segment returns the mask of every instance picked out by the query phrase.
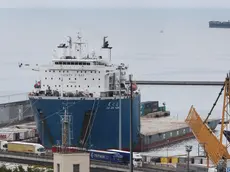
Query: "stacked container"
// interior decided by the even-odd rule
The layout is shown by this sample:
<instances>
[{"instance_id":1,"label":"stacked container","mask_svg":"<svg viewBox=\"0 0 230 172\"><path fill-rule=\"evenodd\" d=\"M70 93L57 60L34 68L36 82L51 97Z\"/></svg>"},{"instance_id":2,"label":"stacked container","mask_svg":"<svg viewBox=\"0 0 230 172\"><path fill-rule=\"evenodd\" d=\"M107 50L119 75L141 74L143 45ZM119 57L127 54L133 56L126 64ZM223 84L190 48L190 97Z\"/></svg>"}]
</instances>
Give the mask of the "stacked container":
<instances>
[{"instance_id":1,"label":"stacked container","mask_svg":"<svg viewBox=\"0 0 230 172\"><path fill-rule=\"evenodd\" d=\"M141 109L140 107L141 113L140 111L141 116L144 116L150 113L156 112L158 111L159 103L158 101L147 101L145 102L141 102Z\"/></svg>"}]
</instances>

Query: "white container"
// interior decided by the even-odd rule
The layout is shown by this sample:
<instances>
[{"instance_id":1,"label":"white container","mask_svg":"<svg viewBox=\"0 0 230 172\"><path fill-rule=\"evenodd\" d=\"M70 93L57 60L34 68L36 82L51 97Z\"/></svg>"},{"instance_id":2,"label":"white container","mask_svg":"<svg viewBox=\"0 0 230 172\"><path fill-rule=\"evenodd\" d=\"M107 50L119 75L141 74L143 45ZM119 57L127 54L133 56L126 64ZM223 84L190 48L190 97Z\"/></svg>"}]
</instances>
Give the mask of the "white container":
<instances>
[{"instance_id":1,"label":"white container","mask_svg":"<svg viewBox=\"0 0 230 172\"><path fill-rule=\"evenodd\" d=\"M16 139L16 133L14 132L0 132L0 140L11 141L17 140Z\"/></svg>"},{"instance_id":2,"label":"white container","mask_svg":"<svg viewBox=\"0 0 230 172\"><path fill-rule=\"evenodd\" d=\"M206 166L207 162L207 158L204 158L203 156L202 161L203 159L203 164L205 164ZM213 164L211 160L209 158L209 166L212 166Z\"/></svg>"},{"instance_id":3,"label":"white container","mask_svg":"<svg viewBox=\"0 0 230 172\"><path fill-rule=\"evenodd\" d=\"M204 157L194 157L194 164L201 164L201 159Z\"/></svg>"},{"instance_id":4,"label":"white container","mask_svg":"<svg viewBox=\"0 0 230 172\"><path fill-rule=\"evenodd\" d=\"M23 140L28 138L27 131L22 131L24 132L20 132L20 137L19 135L20 139L22 139Z\"/></svg>"}]
</instances>

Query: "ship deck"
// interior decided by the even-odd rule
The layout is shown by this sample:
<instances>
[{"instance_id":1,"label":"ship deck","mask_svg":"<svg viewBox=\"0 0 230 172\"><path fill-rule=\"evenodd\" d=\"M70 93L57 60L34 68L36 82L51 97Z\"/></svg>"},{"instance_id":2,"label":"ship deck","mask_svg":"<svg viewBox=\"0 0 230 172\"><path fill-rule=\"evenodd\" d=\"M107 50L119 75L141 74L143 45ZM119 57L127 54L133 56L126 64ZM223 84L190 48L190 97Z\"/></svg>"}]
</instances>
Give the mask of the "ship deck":
<instances>
[{"instance_id":1,"label":"ship deck","mask_svg":"<svg viewBox=\"0 0 230 172\"><path fill-rule=\"evenodd\" d=\"M176 120L169 117L155 118L153 118L141 117L141 134L146 135L152 135L160 133L165 132L176 130L188 127L188 126L185 122L185 121L180 120ZM216 120L220 120L218 119L209 119L208 121Z\"/></svg>"}]
</instances>

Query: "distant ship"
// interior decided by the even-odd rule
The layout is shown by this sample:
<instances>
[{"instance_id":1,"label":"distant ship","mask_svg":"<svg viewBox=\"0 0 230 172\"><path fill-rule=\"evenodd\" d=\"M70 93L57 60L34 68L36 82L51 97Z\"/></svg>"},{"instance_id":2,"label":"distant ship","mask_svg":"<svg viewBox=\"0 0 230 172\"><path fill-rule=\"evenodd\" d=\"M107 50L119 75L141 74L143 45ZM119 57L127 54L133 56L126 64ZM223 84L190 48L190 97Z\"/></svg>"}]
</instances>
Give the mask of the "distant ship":
<instances>
[{"instance_id":1,"label":"distant ship","mask_svg":"<svg viewBox=\"0 0 230 172\"><path fill-rule=\"evenodd\" d=\"M209 28L230 28L230 20L226 21L222 21L224 22L218 21L209 21Z\"/></svg>"}]
</instances>

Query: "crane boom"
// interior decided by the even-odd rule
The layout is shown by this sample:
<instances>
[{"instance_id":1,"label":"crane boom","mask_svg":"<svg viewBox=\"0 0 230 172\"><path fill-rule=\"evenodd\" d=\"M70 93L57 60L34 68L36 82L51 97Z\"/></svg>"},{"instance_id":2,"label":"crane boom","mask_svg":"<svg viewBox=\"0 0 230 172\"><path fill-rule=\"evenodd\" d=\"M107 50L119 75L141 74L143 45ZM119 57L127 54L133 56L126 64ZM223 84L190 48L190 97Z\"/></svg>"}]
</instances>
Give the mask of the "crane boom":
<instances>
[{"instance_id":1,"label":"crane boom","mask_svg":"<svg viewBox=\"0 0 230 172\"><path fill-rule=\"evenodd\" d=\"M215 106L223 90L224 92L224 96L222 113L221 124L220 138L218 139L216 136L208 126L206 123L207 118L209 117L211 113L209 113L209 114L205 121L203 122L201 118L198 114L193 106L191 108L187 117L185 121L189 126L191 129L197 140L201 145L204 144L205 146L203 147L207 155L215 165L219 164L220 160L225 160L230 159L230 155L228 152L228 144L227 142L225 146L223 143L223 136L224 134L228 141L230 141L228 137L229 134L228 127L226 131L224 131L224 128L229 124L224 122L228 119L229 114L230 96L230 85L229 74L227 74L227 76L225 80L224 85L220 92L218 97L214 104L214 106ZM212 108L211 112L214 109Z\"/></svg>"},{"instance_id":2,"label":"crane boom","mask_svg":"<svg viewBox=\"0 0 230 172\"><path fill-rule=\"evenodd\" d=\"M201 145L205 145L203 148L208 155L212 162L216 165L219 163L220 159L224 158L228 159L230 156L227 150L226 146L224 146L214 134L210 128L204 123L198 114L193 106L192 106L186 119L185 122L188 124L197 140Z\"/></svg>"}]
</instances>

